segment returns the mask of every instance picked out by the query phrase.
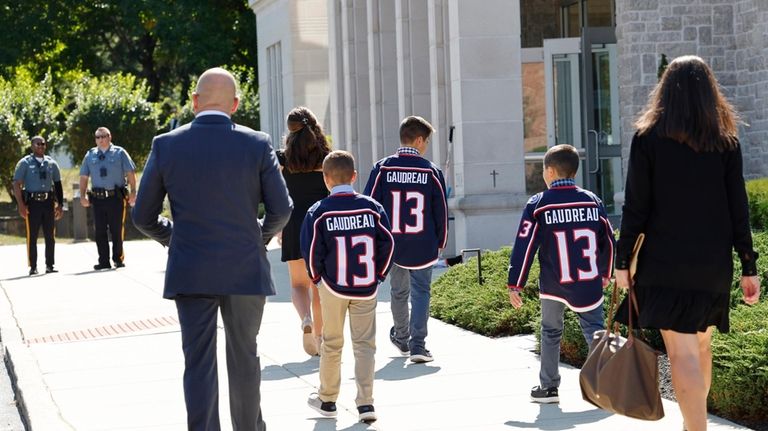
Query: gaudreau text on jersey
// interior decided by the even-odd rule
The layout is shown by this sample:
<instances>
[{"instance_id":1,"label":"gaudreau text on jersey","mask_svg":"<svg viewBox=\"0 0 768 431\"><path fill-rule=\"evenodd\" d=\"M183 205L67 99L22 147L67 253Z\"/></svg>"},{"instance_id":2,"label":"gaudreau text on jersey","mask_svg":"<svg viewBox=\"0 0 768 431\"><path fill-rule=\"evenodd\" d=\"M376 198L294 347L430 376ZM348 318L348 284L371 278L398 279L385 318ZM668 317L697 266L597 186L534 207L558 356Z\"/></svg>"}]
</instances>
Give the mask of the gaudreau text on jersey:
<instances>
[{"instance_id":1,"label":"gaudreau text on jersey","mask_svg":"<svg viewBox=\"0 0 768 431\"><path fill-rule=\"evenodd\" d=\"M544 222L549 225L553 224L581 222L599 221L599 215L598 208L582 208L565 208L546 210L543 212L544 218Z\"/></svg>"},{"instance_id":2,"label":"gaudreau text on jersey","mask_svg":"<svg viewBox=\"0 0 768 431\"><path fill-rule=\"evenodd\" d=\"M371 214L357 214L359 215L339 216L333 216L326 218L325 222L327 231L352 230L375 227L374 216Z\"/></svg>"},{"instance_id":3,"label":"gaudreau text on jersey","mask_svg":"<svg viewBox=\"0 0 768 431\"><path fill-rule=\"evenodd\" d=\"M421 172L393 171L388 171L386 175L386 181L390 183L409 183L428 184L428 174Z\"/></svg>"}]
</instances>

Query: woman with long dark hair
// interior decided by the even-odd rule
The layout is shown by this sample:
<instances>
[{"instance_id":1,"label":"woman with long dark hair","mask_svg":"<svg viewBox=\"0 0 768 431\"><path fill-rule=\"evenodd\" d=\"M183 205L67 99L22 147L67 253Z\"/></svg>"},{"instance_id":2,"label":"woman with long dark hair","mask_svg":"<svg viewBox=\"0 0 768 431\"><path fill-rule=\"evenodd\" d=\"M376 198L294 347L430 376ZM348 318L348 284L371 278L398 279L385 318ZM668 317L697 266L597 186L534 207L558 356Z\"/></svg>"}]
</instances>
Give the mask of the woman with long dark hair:
<instances>
[{"instance_id":1,"label":"woman with long dark hair","mask_svg":"<svg viewBox=\"0 0 768 431\"><path fill-rule=\"evenodd\" d=\"M292 302L302 320L303 346L308 355L318 355L322 329L322 316L317 288L308 276L305 262L300 253L300 228L309 207L329 194L323 180L322 163L330 148L322 129L315 115L307 107L296 107L289 112L286 122L289 133L285 140L285 149L276 152L294 207L290 220L282 232L282 255L281 260L288 263L291 288Z\"/></svg>"},{"instance_id":2,"label":"woman with long dark hair","mask_svg":"<svg viewBox=\"0 0 768 431\"><path fill-rule=\"evenodd\" d=\"M732 250L736 250L741 262L741 285L746 303L753 304L759 300L760 289L749 221L747 196L742 171L742 156L737 134L738 117L734 109L723 95L709 66L698 56L683 56L671 62L650 96L648 105L635 124L637 131L631 143L620 238L617 245L616 280L619 287L627 288L633 282L639 306L638 327L660 329L670 359L673 384L687 431L706 430L707 398L710 387L712 366L711 337L713 325L721 332L729 331L730 288L733 274ZM640 253L637 273L634 282L628 276L629 259L636 237L645 232L646 238ZM628 310L626 299L616 318L626 323Z\"/></svg>"}]
</instances>

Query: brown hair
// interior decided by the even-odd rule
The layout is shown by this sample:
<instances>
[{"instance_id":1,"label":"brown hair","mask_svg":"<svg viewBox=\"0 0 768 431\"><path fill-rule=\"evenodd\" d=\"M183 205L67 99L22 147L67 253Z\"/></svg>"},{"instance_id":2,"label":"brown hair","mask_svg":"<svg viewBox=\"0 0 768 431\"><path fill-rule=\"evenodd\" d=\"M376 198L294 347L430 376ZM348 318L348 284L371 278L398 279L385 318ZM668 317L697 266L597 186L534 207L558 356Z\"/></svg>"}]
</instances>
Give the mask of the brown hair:
<instances>
[{"instance_id":1,"label":"brown hair","mask_svg":"<svg viewBox=\"0 0 768 431\"><path fill-rule=\"evenodd\" d=\"M320 168L326 155L330 152L330 147L320 126L315 115L307 107L296 107L289 112L286 122L289 133L285 140L285 155L286 161L285 168L290 172L309 172Z\"/></svg>"},{"instance_id":2,"label":"brown hair","mask_svg":"<svg viewBox=\"0 0 768 431\"><path fill-rule=\"evenodd\" d=\"M401 121L399 132L401 144L410 145L416 138L421 137L426 140L430 137L434 130L431 124L423 118L418 116L409 116Z\"/></svg>"},{"instance_id":3,"label":"brown hair","mask_svg":"<svg viewBox=\"0 0 768 431\"><path fill-rule=\"evenodd\" d=\"M574 178L578 170L580 163L580 158L578 152L572 145L562 144L551 147L545 154L543 163L545 168L550 167L554 168L560 178Z\"/></svg>"},{"instance_id":4,"label":"brown hair","mask_svg":"<svg viewBox=\"0 0 768 431\"><path fill-rule=\"evenodd\" d=\"M682 56L673 60L663 74L659 82L651 93L645 110L634 124L641 136L653 131L661 138L669 138L687 145L697 152L722 151L734 149L737 145L737 125L739 118L733 107L721 92L716 79L711 69L699 56Z\"/></svg>"},{"instance_id":5,"label":"brown hair","mask_svg":"<svg viewBox=\"0 0 768 431\"><path fill-rule=\"evenodd\" d=\"M351 153L341 150L336 150L329 153L324 159L322 164L323 174L336 185L343 184L350 184L355 171L354 158Z\"/></svg>"}]
</instances>

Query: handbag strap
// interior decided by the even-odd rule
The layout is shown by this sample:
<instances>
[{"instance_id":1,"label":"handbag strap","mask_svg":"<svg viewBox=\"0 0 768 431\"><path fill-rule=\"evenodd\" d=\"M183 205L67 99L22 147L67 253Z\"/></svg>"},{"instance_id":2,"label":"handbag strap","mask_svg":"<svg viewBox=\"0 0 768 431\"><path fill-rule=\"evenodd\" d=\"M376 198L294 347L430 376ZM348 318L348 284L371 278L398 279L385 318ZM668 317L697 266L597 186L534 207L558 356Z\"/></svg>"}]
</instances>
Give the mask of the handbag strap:
<instances>
[{"instance_id":1,"label":"handbag strap","mask_svg":"<svg viewBox=\"0 0 768 431\"><path fill-rule=\"evenodd\" d=\"M619 289L614 281L611 297L608 316L607 319L606 328L610 329L613 324L613 333L619 335L619 323L614 321L613 320L614 314L616 310L619 293Z\"/></svg>"}]
</instances>

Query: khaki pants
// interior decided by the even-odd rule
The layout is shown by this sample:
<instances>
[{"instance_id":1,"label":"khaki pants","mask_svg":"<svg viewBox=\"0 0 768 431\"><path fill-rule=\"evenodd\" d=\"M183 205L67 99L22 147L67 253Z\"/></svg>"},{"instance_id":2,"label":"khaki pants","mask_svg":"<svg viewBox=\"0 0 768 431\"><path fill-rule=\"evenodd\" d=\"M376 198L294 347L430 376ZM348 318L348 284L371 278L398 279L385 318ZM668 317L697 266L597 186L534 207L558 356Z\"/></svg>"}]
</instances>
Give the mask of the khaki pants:
<instances>
[{"instance_id":1,"label":"khaki pants","mask_svg":"<svg viewBox=\"0 0 768 431\"><path fill-rule=\"evenodd\" d=\"M375 322L376 298L365 300L353 300L341 298L332 293L323 282L318 289L320 296L323 319L323 339L320 362L320 382L319 398L325 402L336 402L338 397L341 378L340 373L342 348L344 343L343 330L345 320L348 310L350 319L350 329L355 360L355 378L357 387L356 406L373 405L373 386L375 366L374 356L376 351L375 340L376 327Z\"/></svg>"}]
</instances>

